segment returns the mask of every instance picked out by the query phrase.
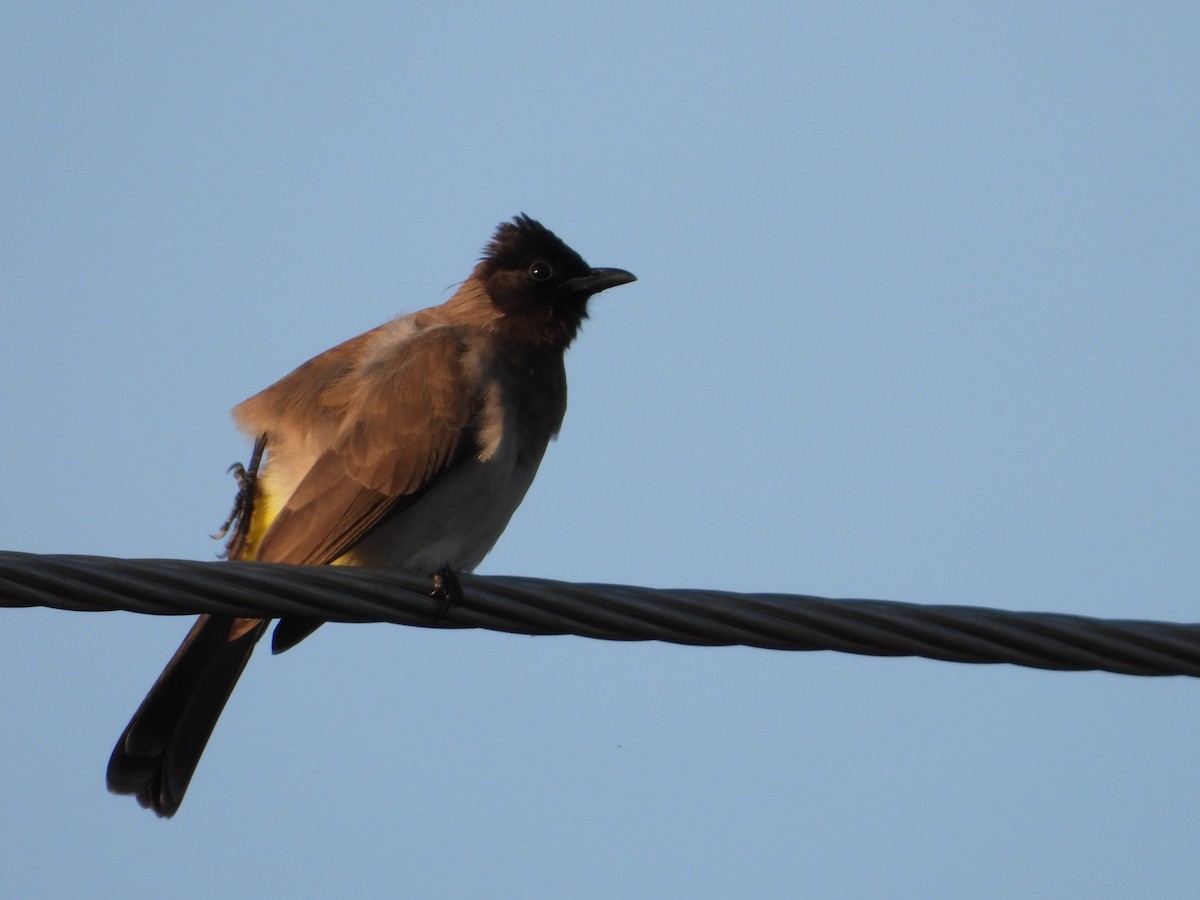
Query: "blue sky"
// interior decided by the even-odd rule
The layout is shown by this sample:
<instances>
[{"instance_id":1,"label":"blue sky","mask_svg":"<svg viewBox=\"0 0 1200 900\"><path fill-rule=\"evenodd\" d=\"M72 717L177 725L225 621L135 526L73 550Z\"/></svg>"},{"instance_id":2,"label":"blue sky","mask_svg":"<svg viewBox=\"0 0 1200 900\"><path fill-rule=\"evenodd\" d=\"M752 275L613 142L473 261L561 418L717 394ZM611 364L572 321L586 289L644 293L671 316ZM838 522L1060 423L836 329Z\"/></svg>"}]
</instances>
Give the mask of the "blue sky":
<instances>
[{"instance_id":1,"label":"blue sky","mask_svg":"<svg viewBox=\"0 0 1200 900\"><path fill-rule=\"evenodd\" d=\"M481 571L579 580L778 591L1196 622L1200 527L1196 385L1200 380L1200 13L1193 4L477 4L406 11L393 4L9 5L0 8L0 284L3 405L0 547L12 550L209 559L233 493L225 466L249 453L227 410L319 351L399 313L440 302L467 273L496 224L522 210L544 221L594 264L632 269L640 282L601 296L568 361L572 406L529 496ZM256 655L222 720L179 816L165 823L103 789L110 746L187 627L184 620L35 611L2 613L0 870L13 896L413 895L426 896L1186 897L1200 876L1198 686L1193 682L867 658L333 625L285 656Z\"/></svg>"}]
</instances>

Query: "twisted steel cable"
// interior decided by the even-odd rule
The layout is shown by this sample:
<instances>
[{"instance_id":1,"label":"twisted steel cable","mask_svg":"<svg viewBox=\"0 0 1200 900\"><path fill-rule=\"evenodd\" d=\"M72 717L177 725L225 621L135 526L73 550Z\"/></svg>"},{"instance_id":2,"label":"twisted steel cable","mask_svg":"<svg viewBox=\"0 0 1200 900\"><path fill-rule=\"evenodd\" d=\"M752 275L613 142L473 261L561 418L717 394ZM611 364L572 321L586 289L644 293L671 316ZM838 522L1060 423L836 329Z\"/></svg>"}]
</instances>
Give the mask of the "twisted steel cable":
<instances>
[{"instance_id":1,"label":"twisted steel cable","mask_svg":"<svg viewBox=\"0 0 1200 900\"><path fill-rule=\"evenodd\" d=\"M846 600L782 594L746 594L694 589L662 589L604 584L579 584L530 578L461 576L464 600L446 610L430 594L430 579L400 572L340 567L304 567L262 563L147 560L0 552L0 607L44 606L77 611L123 610L162 615L217 613L257 617L302 616L345 622L384 622L425 627L480 628L530 635L572 634L610 640L656 640L706 646L744 645L777 650L830 650L875 656L913 656L968 663L1006 663L1053 670L1099 670L1132 675L1200 675L1200 625L1130 620L1103 620L1079 616L873 600Z\"/></svg>"}]
</instances>

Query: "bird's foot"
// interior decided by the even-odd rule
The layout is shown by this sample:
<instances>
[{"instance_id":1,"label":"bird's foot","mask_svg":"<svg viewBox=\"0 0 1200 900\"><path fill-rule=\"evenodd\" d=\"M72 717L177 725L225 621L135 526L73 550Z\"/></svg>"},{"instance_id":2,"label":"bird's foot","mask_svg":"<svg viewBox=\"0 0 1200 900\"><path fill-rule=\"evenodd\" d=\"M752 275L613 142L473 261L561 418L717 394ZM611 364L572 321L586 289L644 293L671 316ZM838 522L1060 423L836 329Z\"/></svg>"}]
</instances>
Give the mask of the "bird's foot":
<instances>
[{"instance_id":1,"label":"bird's foot","mask_svg":"<svg viewBox=\"0 0 1200 900\"><path fill-rule=\"evenodd\" d=\"M216 532L209 536L215 540L221 540L226 536L235 522L239 523L253 489L256 478L240 463L234 463L226 472L233 473L238 486L238 490L233 507L229 515Z\"/></svg>"},{"instance_id":2,"label":"bird's foot","mask_svg":"<svg viewBox=\"0 0 1200 900\"><path fill-rule=\"evenodd\" d=\"M265 435L256 442L248 469L240 463L234 463L227 471L233 474L238 487L232 510L217 532L210 536L217 541L224 538L233 528L233 532L226 546L225 558L234 559L240 558L248 534L256 493L257 475L265 442Z\"/></svg>"},{"instance_id":3,"label":"bird's foot","mask_svg":"<svg viewBox=\"0 0 1200 900\"><path fill-rule=\"evenodd\" d=\"M456 574L448 567L444 567L432 575L433 589L430 595L439 601L439 607L434 622L440 622L452 607L463 603L464 597L461 586Z\"/></svg>"}]
</instances>

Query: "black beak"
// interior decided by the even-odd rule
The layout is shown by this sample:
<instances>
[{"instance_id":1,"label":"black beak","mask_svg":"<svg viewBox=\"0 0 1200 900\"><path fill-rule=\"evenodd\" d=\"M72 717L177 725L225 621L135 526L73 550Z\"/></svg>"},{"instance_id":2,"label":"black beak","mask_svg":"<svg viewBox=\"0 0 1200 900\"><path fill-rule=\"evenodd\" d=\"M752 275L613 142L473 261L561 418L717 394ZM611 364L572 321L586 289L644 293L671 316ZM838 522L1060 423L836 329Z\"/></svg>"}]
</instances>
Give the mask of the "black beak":
<instances>
[{"instance_id":1,"label":"black beak","mask_svg":"<svg viewBox=\"0 0 1200 900\"><path fill-rule=\"evenodd\" d=\"M573 292L586 298L609 288L637 281L636 276L625 270L617 268L594 268L586 275L564 281L564 286Z\"/></svg>"}]
</instances>

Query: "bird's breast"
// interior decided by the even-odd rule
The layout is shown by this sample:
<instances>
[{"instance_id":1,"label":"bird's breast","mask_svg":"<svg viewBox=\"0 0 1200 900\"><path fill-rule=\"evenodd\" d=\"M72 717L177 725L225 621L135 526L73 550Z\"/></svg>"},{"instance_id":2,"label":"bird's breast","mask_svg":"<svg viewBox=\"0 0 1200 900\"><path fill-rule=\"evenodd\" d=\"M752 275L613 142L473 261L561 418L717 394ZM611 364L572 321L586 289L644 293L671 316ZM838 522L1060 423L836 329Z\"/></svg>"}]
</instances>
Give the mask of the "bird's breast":
<instances>
[{"instance_id":1,"label":"bird's breast","mask_svg":"<svg viewBox=\"0 0 1200 900\"><path fill-rule=\"evenodd\" d=\"M410 570L428 574L447 567L457 571L471 571L483 560L500 536L531 485L547 445L523 447L501 440L488 457L468 456L446 473L428 492L401 513L385 521L337 563Z\"/></svg>"},{"instance_id":2,"label":"bird's breast","mask_svg":"<svg viewBox=\"0 0 1200 900\"><path fill-rule=\"evenodd\" d=\"M490 357L491 363L482 362L482 352L468 369L479 372L477 409L468 439L472 443L418 500L379 526L337 562L344 564L398 568L429 574L445 567L458 571L472 571L491 550L529 489L551 438L558 433L566 408L565 372L561 354L523 358L520 362L502 357Z\"/></svg>"}]
</instances>

